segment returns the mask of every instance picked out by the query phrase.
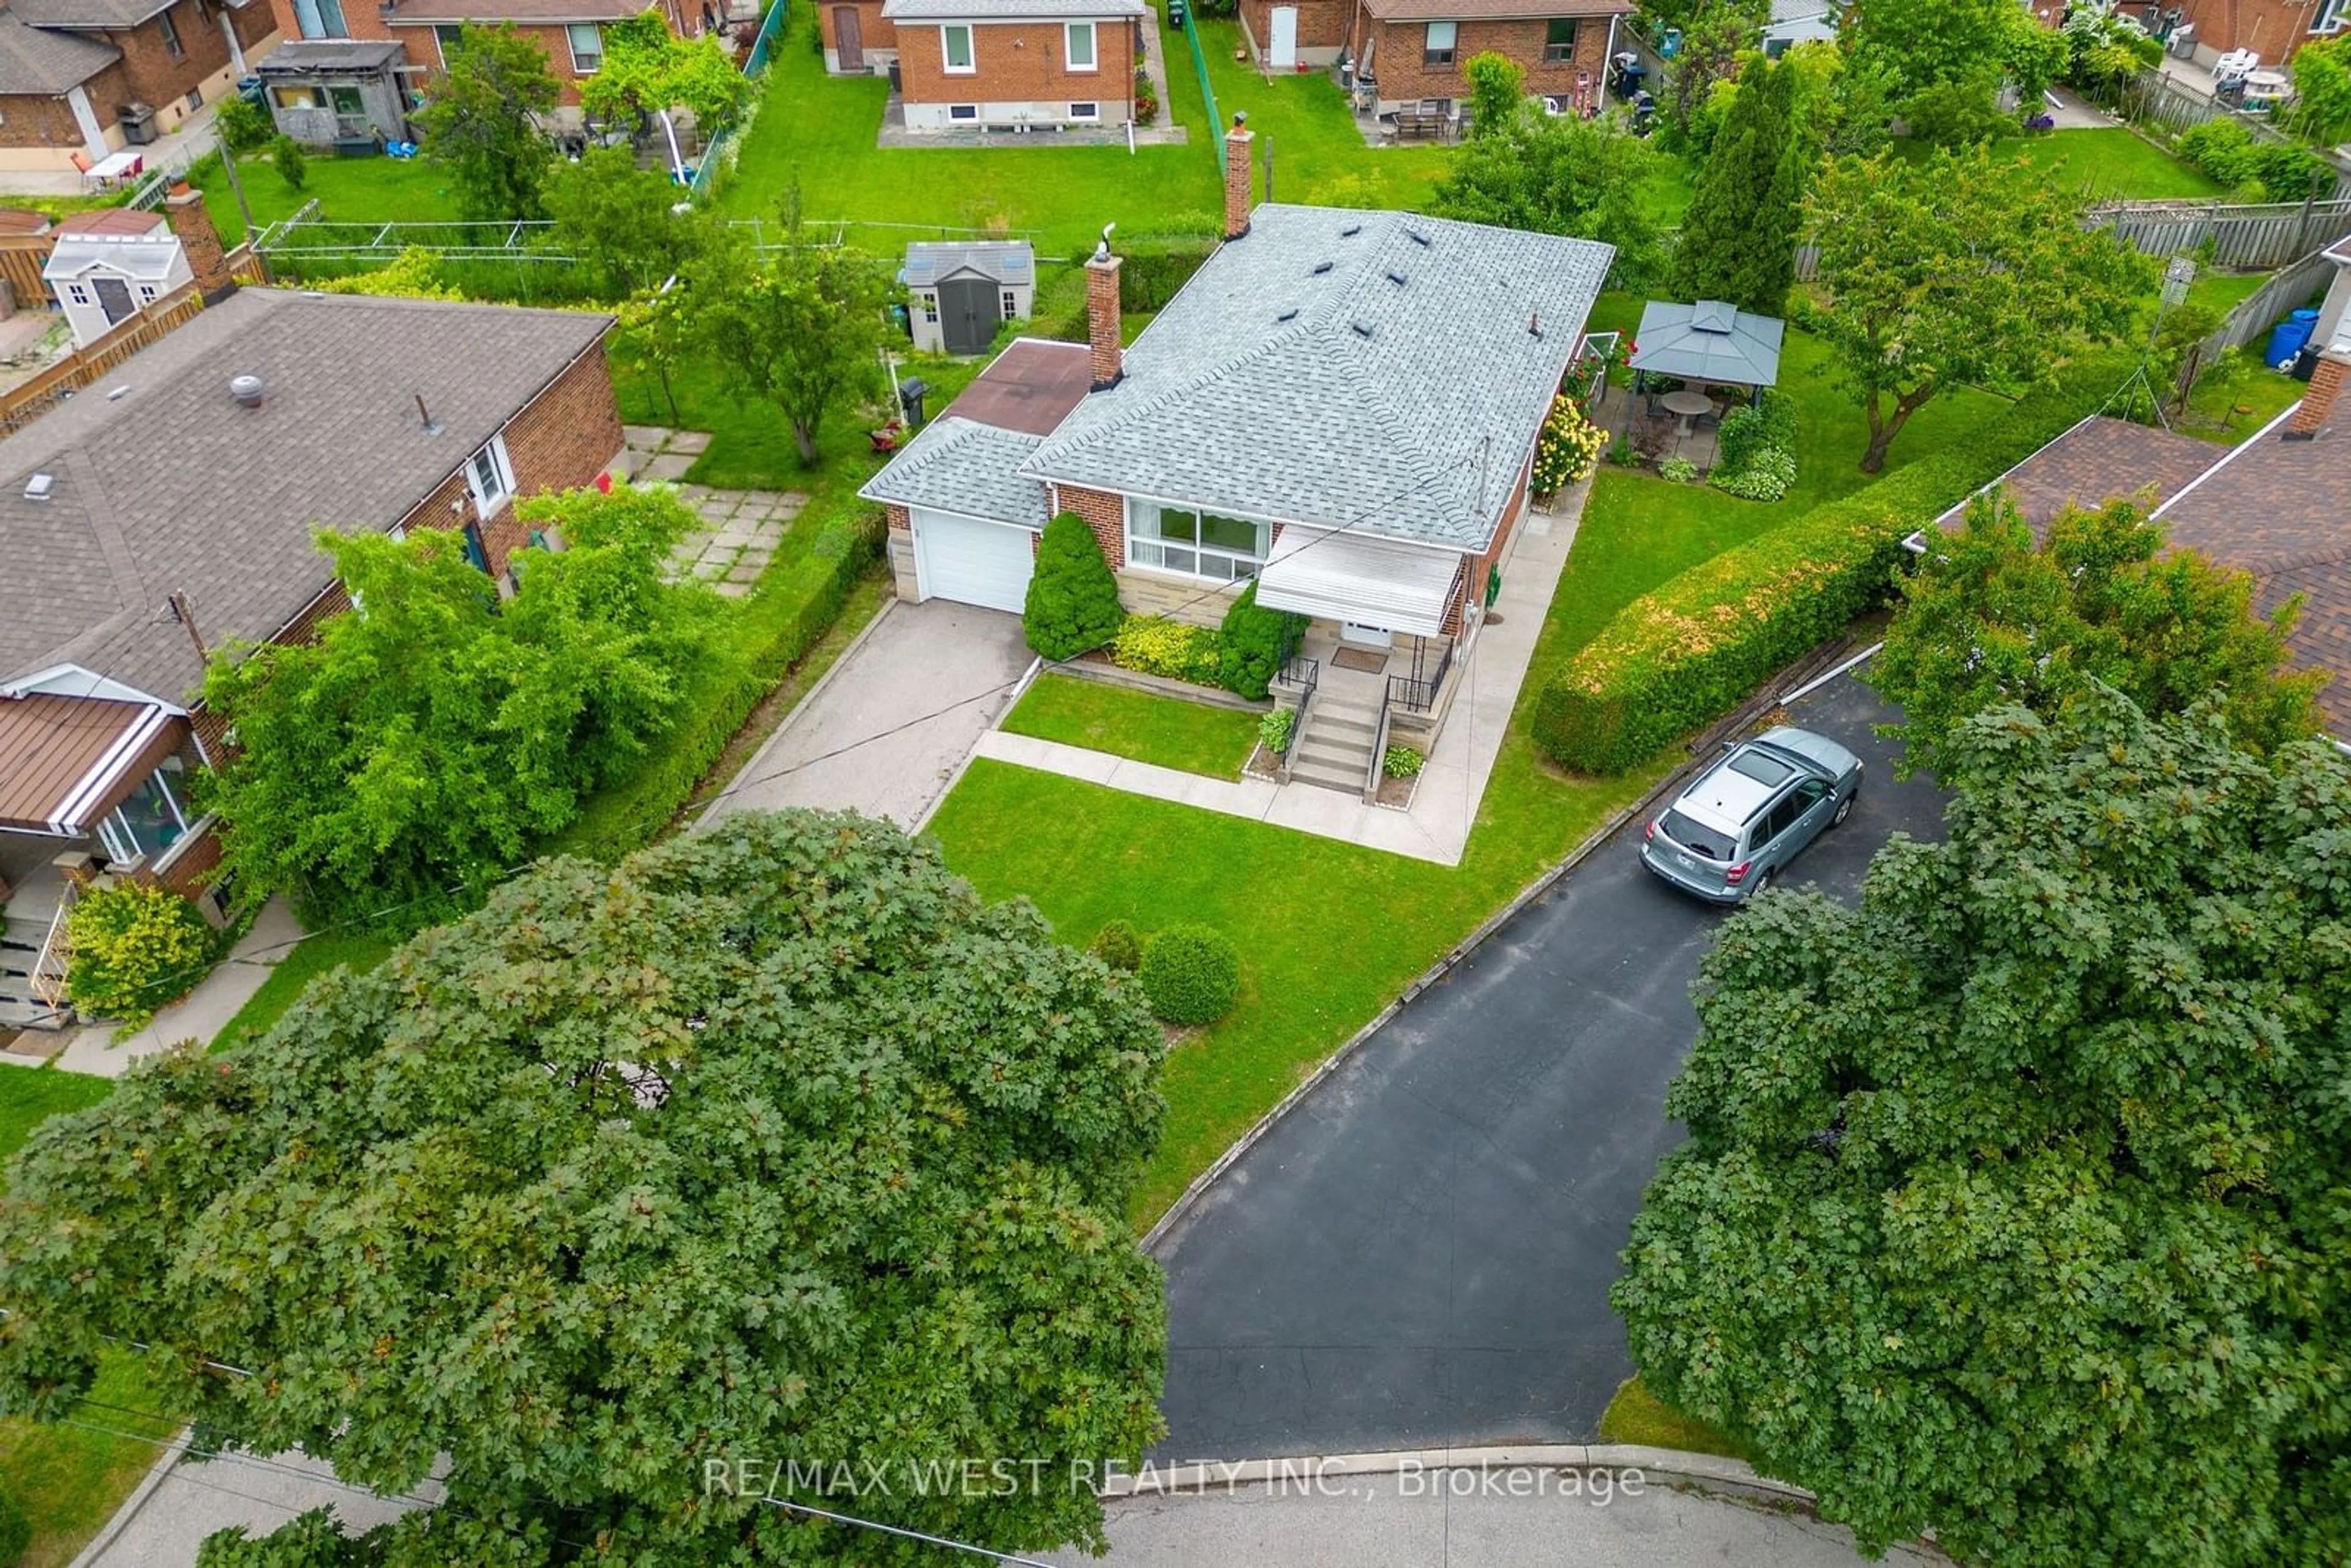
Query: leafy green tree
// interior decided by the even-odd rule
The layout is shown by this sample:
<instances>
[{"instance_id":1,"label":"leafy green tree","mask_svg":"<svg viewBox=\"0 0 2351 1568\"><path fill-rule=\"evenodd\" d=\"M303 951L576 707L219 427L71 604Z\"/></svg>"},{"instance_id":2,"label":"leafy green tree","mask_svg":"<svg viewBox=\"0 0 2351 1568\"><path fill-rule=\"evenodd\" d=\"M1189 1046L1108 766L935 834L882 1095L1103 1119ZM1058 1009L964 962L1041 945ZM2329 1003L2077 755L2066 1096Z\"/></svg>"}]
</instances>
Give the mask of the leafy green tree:
<instances>
[{"instance_id":1,"label":"leafy green tree","mask_svg":"<svg viewBox=\"0 0 2351 1568\"><path fill-rule=\"evenodd\" d=\"M448 170L463 216L485 224L542 217L541 189L554 154L535 117L555 110L560 91L539 46L507 22L492 28L464 23L455 40L444 45L447 70L434 81L425 106L414 114L424 157Z\"/></svg>"},{"instance_id":2,"label":"leafy green tree","mask_svg":"<svg viewBox=\"0 0 2351 1568\"><path fill-rule=\"evenodd\" d=\"M2018 89L2020 117L2027 120L2044 112L2046 92L2064 77L2071 61L2071 47L2062 31L2043 26L2029 9L2019 5L2010 18L2001 58L2009 81Z\"/></svg>"},{"instance_id":3,"label":"leafy green tree","mask_svg":"<svg viewBox=\"0 0 2351 1568\"><path fill-rule=\"evenodd\" d=\"M656 287L678 273L709 243L710 219L684 199L684 193L664 174L640 169L627 148L592 148L579 162L555 164L545 185L544 201L559 246L580 257L597 298L613 299Z\"/></svg>"},{"instance_id":4,"label":"leafy green tree","mask_svg":"<svg viewBox=\"0 0 2351 1568\"><path fill-rule=\"evenodd\" d=\"M844 400L876 395L883 383L879 353L886 334L883 311L888 288L880 265L864 253L842 246L820 244L796 223L788 221L785 243L758 262L721 254L700 265L692 275L690 304L700 350L738 392L778 406L791 426L800 463L812 468L819 461L819 436L824 417Z\"/></svg>"},{"instance_id":5,"label":"leafy green tree","mask_svg":"<svg viewBox=\"0 0 2351 1568\"><path fill-rule=\"evenodd\" d=\"M1474 138L1494 134L1505 129L1526 98L1523 69L1513 60L1500 54L1489 51L1470 57L1463 70L1469 83L1470 136Z\"/></svg>"},{"instance_id":6,"label":"leafy green tree","mask_svg":"<svg viewBox=\"0 0 2351 1568\"><path fill-rule=\"evenodd\" d=\"M2349 1013L2351 767L2323 740L2254 758L2209 713L2150 720L2113 692L2090 692L2052 721L2010 707L1966 721L1948 747L1948 841L1896 841L1876 857L1857 909L1814 893L1773 893L1723 927L1700 973L1700 1038L1667 1101L1690 1136L1649 1185L1613 1296L1646 1384L1670 1404L1748 1441L1765 1472L1802 1483L1872 1552L1932 1529L1955 1560L1988 1564L2258 1564L2340 1562L2351 1542L2351 1051L2339 1021Z\"/></svg>"},{"instance_id":7,"label":"leafy green tree","mask_svg":"<svg viewBox=\"0 0 2351 1568\"><path fill-rule=\"evenodd\" d=\"M705 131L734 120L748 100L752 87L714 31L690 40L675 37L658 11L650 9L633 18L608 25L604 33L605 57L597 72L580 84L583 113L599 122L641 124L659 111L675 107L687 109Z\"/></svg>"},{"instance_id":8,"label":"leafy green tree","mask_svg":"<svg viewBox=\"0 0 2351 1568\"><path fill-rule=\"evenodd\" d=\"M1641 197L1642 185L1657 171L1657 152L1611 118L1586 120L1572 116L1548 117L1522 105L1501 128L1461 146L1437 187L1433 210L1437 215L1602 241L1617 246L1614 287L1639 287L1655 275L1663 256L1660 229Z\"/></svg>"},{"instance_id":9,"label":"leafy green tree","mask_svg":"<svg viewBox=\"0 0 2351 1568\"><path fill-rule=\"evenodd\" d=\"M1090 526L1077 513L1064 511L1050 519L1042 533L1024 603L1023 624L1028 645L1046 659L1063 661L1110 643L1125 619L1113 573Z\"/></svg>"},{"instance_id":10,"label":"leafy green tree","mask_svg":"<svg viewBox=\"0 0 2351 1568\"><path fill-rule=\"evenodd\" d=\"M1159 1268L1134 1246L1124 1205L1160 1130L1162 1041L1131 983L1058 941L1026 901L988 905L926 845L859 816L746 812L610 867L559 859L501 887L482 912L413 940L374 972L322 980L267 1035L224 1058L181 1052L139 1067L99 1111L46 1122L9 1171L0 1236L0 1409L62 1416L113 1338L144 1343L156 1400L262 1454L300 1446L352 1483L404 1492L445 1464L448 1502L376 1533L378 1557L317 1541L300 1555L213 1557L214 1563L935 1563L934 1549L788 1515L763 1493L1018 1552L1102 1541L1099 1502L1071 1478L1136 1461L1157 1433L1165 1328Z\"/></svg>"},{"instance_id":11,"label":"leafy green tree","mask_svg":"<svg viewBox=\"0 0 2351 1568\"><path fill-rule=\"evenodd\" d=\"M1705 153L1707 148L1693 146L1693 128L1710 101L1717 87L1740 75L1740 61L1759 42L1760 29L1745 7L1711 3L1699 5L1691 15L1665 84L1661 142L1668 152Z\"/></svg>"},{"instance_id":12,"label":"leafy green tree","mask_svg":"<svg viewBox=\"0 0 2351 1568\"><path fill-rule=\"evenodd\" d=\"M614 364L632 373L654 375L660 382L674 424L682 422L672 378L698 343L698 329L692 315L688 294L684 288L674 286L634 295L616 308L616 326L608 344Z\"/></svg>"},{"instance_id":13,"label":"leafy green tree","mask_svg":"<svg viewBox=\"0 0 2351 1568\"><path fill-rule=\"evenodd\" d=\"M2110 3L2086 0L2069 8L2061 34L2066 51L2064 79L2099 101L2111 104L2116 100L2121 89L2140 72L2158 65L2162 57L2162 47L2136 17L2117 12Z\"/></svg>"},{"instance_id":14,"label":"leafy green tree","mask_svg":"<svg viewBox=\"0 0 2351 1568\"><path fill-rule=\"evenodd\" d=\"M2309 40L2293 56L2292 67L2294 93L2291 116L2294 130L2323 146L2331 146L2351 137L2351 32L2339 32L2331 37Z\"/></svg>"},{"instance_id":15,"label":"leafy green tree","mask_svg":"<svg viewBox=\"0 0 2351 1568\"><path fill-rule=\"evenodd\" d=\"M525 502L523 516L554 531L565 549L517 554L515 596L503 601L453 529L418 528L402 541L378 535L319 535L358 608L328 620L314 643L225 650L206 671L205 703L236 730L238 748L204 783L202 798L226 821L225 868L256 896L285 892L323 918L351 916L413 901L426 914L466 902L449 889L485 884L575 816L581 794L634 765L674 725L687 680L707 656L716 602L705 589L664 580L667 550L694 518L669 493L617 487L611 497L579 491Z\"/></svg>"},{"instance_id":16,"label":"leafy green tree","mask_svg":"<svg viewBox=\"0 0 2351 1568\"><path fill-rule=\"evenodd\" d=\"M1889 156L1837 160L1819 177L1806 209L1820 250L1817 280L1834 299L1820 322L1845 384L1864 404L1870 438L1860 465L1863 472L1879 473L1894 439L1917 409L1953 386L1970 384L2016 392L2046 379L2068 354L2090 344L2115 342L2137 329L2140 305L2155 280L2154 264L2105 231L2085 233L2078 221L2085 199L2034 176L2023 161L2002 166L1981 148L1916 162Z\"/></svg>"},{"instance_id":17,"label":"leafy green tree","mask_svg":"<svg viewBox=\"0 0 2351 1568\"><path fill-rule=\"evenodd\" d=\"M1995 104L2003 75L2045 82L2058 60L2054 47L2026 37L2026 30L2041 33L2037 20L2012 0L1855 0L1839 28L1839 44L1864 74L1883 73L1891 103L1921 138L1953 146L1995 134L2003 122ZM2037 105L2037 89L2026 101Z\"/></svg>"},{"instance_id":18,"label":"leafy green tree","mask_svg":"<svg viewBox=\"0 0 2351 1568\"><path fill-rule=\"evenodd\" d=\"M1746 310L1776 317L1783 314L1794 271L1794 254L1802 187L1802 145L1793 122L1795 71L1758 62L1744 71L1728 117L1701 172L1675 256L1670 289L1679 299L1725 299Z\"/></svg>"},{"instance_id":19,"label":"leafy green tree","mask_svg":"<svg viewBox=\"0 0 2351 1568\"><path fill-rule=\"evenodd\" d=\"M1904 708L1905 767L1940 770L1952 735L1968 717L1996 706L2019 705L2049 717L2093 690L2118 689L2151 716L2168 716L2214 702L2239 746L2265 752L2314 733L2311 698L2325 678L2323 671L2284 675L2287 636L2300 616L2298 598L2264 621L2253 615L2253 580L2189 549L2162 554L2163 530L2134 504L2118 500L2097 509L2069 508L2052 521L2042 547L2011 498L2003 493L1971 504L1959 533L1935 537L1918 570L1900 580L1901 602L1866 678Z\"/></svg>"}]
</instances>

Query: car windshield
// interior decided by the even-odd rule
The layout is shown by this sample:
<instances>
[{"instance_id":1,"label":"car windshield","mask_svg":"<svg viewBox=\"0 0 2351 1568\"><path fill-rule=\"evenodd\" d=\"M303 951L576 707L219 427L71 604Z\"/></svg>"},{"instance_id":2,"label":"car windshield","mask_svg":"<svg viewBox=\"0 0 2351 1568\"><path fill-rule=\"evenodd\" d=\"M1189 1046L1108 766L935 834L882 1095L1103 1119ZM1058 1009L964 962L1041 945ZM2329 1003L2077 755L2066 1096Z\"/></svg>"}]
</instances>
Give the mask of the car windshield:
<instances>
[{"instance_id":1,"label":"car windshield","mask_svg":"<svg viewBox=\"0 0 2351 1568\"><path fill-rule=\"evenodd\" d=\"M1795 771L1792 768L1764 753L1750 749L1736 754L1728 764L1729 768L1769 789L1775 788L1785 780Z\"/></svg>"},{"instance_id":2,"label":"car windshield","mask_svg":"<svg viewBox=\"0 0 2351 1568\"><path fill-rule=\"evenodd\" d=\"M1663 832L1677 844L1708 860L1722 862L1729 862L1734 846L1729 835L1701 823L1677 810L1668 812L1661 824Z\"/></svg>"}]
</instances>

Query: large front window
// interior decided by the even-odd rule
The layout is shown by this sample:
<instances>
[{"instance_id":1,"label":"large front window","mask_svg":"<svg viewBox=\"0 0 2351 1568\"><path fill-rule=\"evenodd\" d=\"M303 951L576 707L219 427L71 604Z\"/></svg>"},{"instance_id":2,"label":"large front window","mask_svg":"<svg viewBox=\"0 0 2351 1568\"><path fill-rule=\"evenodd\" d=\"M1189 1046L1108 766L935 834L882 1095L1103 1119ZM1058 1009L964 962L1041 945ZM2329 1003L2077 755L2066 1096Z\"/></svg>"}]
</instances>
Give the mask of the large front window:
<instances>
[{"instance_id":1,"label":"large front window","mask_svg":"<svg viewBox=\"0 0 2351 1568\"><path fill-rule=\"evenodd\" d=\"M1229 582L1253 578L1265 561L1270 543L1269 525L1132 499L1128 502L1128 560L1131 565Z\"/></svg>"},{"instance_id":2,"label":"large front window","mask_svg":"<svg viewBox=\"0 0 2351 1568\"><path fill-rule=\"evenodd\" d=\"M99 836L109 860L121 865L159 854L183 836L188 823L164 768L159 768L99 822Z\"/></svg>"}]
</instances>

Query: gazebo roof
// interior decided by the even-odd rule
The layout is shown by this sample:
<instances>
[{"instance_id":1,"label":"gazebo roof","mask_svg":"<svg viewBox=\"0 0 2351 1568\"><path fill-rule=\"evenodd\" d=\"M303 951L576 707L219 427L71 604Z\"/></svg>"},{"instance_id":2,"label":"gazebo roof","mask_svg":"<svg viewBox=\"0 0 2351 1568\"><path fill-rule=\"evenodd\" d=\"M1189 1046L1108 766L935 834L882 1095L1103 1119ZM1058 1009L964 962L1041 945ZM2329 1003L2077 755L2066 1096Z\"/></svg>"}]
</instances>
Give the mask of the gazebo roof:
<instances>
[{"instance_id":1,"label":"gazebo roof","mask_svg":"<svg viewBox=\"0 0 2351 1568\"><path fill-rule=\"evenodd\" d=\"M1693 381L1761 387L1775 385L1785 325L1781 319L1743 312L1720 300L1701 300L1692 305L1656 300L1646 305L1636 336L1637 350L1628 361L1633 369Z\"/></svg>"}]
</instances>

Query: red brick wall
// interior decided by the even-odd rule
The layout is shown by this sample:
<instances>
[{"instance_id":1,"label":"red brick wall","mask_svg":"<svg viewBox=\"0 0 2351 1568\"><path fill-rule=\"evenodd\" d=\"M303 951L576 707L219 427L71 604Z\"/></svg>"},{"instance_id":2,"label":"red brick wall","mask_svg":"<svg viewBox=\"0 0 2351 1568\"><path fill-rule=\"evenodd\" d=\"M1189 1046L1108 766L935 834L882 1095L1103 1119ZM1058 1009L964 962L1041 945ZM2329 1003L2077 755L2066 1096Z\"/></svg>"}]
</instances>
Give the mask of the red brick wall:
<instances>
[{"instance_id":1,"label":"red brick wall","mask_svg":"<svg viewBox=\"0 0 2351 1568\"><path fill-rule=\"evenodd\" d=\"M1092 528L1106 559L1115 570L1124 569L1124 499L1117 494L1064 486L1059 487L1058 510L1077 513Z\"/></svg>"},{"instance_id":2,"label":"red brick wall","mask_svg":"<svg viewBox=\"0 0 2351 1568\"><path fill-rule=\"evenodd\" d=\"M1579 17L1573 59L1556 63L1545 63L1546 20L1464 21L1458 24L1452 64L1425 65L1426 23L1416 22L1382 23L1365 15L1360 19L1353 56L1360 59L1364 45L1376 37L1372 64L1383 102L1432 98L1463 99L1469 95L1466 64L1480 53L1496 52L1510 57L1524 68L1526 91L1535 94L1573 94L1578 71L1589 72L1595 93L1604 76L1609 20L1605 16Z\"/></svg>"},{"instance_id":3,"label":"red brick wall","mask_svg":"<svg viewBox=\"0 0 2351 1568\"><path fill-rule=\"evenodd\" d=\"M121 49L120 96L99 96L97 83L91 83L91 103L102 123L113 123L119 107L129 101L144 101L159 110L162 130L174 127L186 94L206 79L229 68L232 62L215 15L199 16L196 0L179 0L163 14L172 23L183 54L174 59L164 40L160 19L152 19L134 27L89 34ZM242 46L250 52L278 29L271 15L257 6L226 11Z\"/></svg>"},{"instance_id":4,"label":"red brick wall","mask_svg":"<svg viewBox=\"0 0 2351 1568\"><path fill-rule=\"evenodd\" d=\"M1104 123L1122 122L1131 116L1134 63L1132 24L1124 19L1099 19L1095 27L1098 69L1073 73L1063 67L1065 39L1061 23L976 25L973 28L975 72L949 75L945 69L942 28L933 24L910 24L897 33L904 99L909 103L952 103L1099 101Z\"/></svg>"},{"instance_id":5,"label":"red brick wall","mask_svg":"<svg viewBox=\"0 0 2351 1568\"><path fill-rule=\"evenodd\" d=\"M0 146L50 147L74 151L83 150L83 135L65 99L36 96L0 95ZM120 63L108 67L85 85L102 126L114 123L114 106L130 100L131 93Z\"/></svg>"},{"instance_id":6,"label":"red brick wall","mask_svg":"<svg viewBox=\"0 0 2351 1568\"><path fill-rule=\"evenodd\" d=\"M2238 48L2252 48L2265 65L2280 64L2307 41L2330 36L2308 32L2310 22L2318 13L2317 0L2178 0L2186 20L2195 26L2198 45L2223 51Z\"/></svg>"},{"instance_id":7,"label":"red brick wall","mask_svg":"<svg viewBox=\"0 0 2351 1568\"><path fill-rule=\"evenodd\" d=\"M603 348L599 344L564 371L509 423L505 433L519 496L590 485L618 454L622 444L622 426ZM517 525L513 542L520 544L522 531Z\"/></svg>"},{"instance_id":8,"label":"red brick wall","mask_svg":"<svg viewBox=\"0 0 2351 1568\"><path fill-rule=\"evenodd\" d=\"M342 10L348 36L353 39L396 42L402 47L408 63L428 73L439 73L444 66L432 26L410 23L387 24L374 0L344 0ZM561 89L560 104L575 108L580 102L578 82L564 26L517 23L515 30L539 45ZM276 28L288 40L301 37L291 0L269 0ZM682 37L699 33L700 8L697 4L674 16L667 5L658 6L674 32L682 29Z\"/></svg>"},{"instance_id":9,"label":"red brick wall","mask_svg":"<svg viewBox=\"0 0 2351 1568\"><path fill-rule=\"evenodd\" d=\"M1354 8L1350 0L1282 0L1294 5L1298 13L1296 46L1301 49L1339 48L1345 43L1348 25ZM1241 14L1249 37L1261 56L1270 52L1271 46L1271 12L1277 0L1243 0Z\"/></svg>"},{"instance_id":10,"label":"red brick wall","mask_svg":"<svg viewBox=\"0 0 2351 1568\"><path fill-rule=\"evenodd\" d=\"M845 5L842 0L816 0L823 47L831 51L839 47L835 13L841 9L852 9L857 12L861 49L869 54L878 50L887 52L899 48L894 25L882 16L883 0L850 0Z\"/></svg>"},{"instance_id":11,"label":"red brick wall","mask_svg":"<svg viewBox=\"0 0 2351 1568\"><path fill-rule=\"evenodd\" d=\"M898 531L911 532L910 516L907 507L893 504L885 507L885 517L888 528Z\"/></svg>"}]
</instances>

